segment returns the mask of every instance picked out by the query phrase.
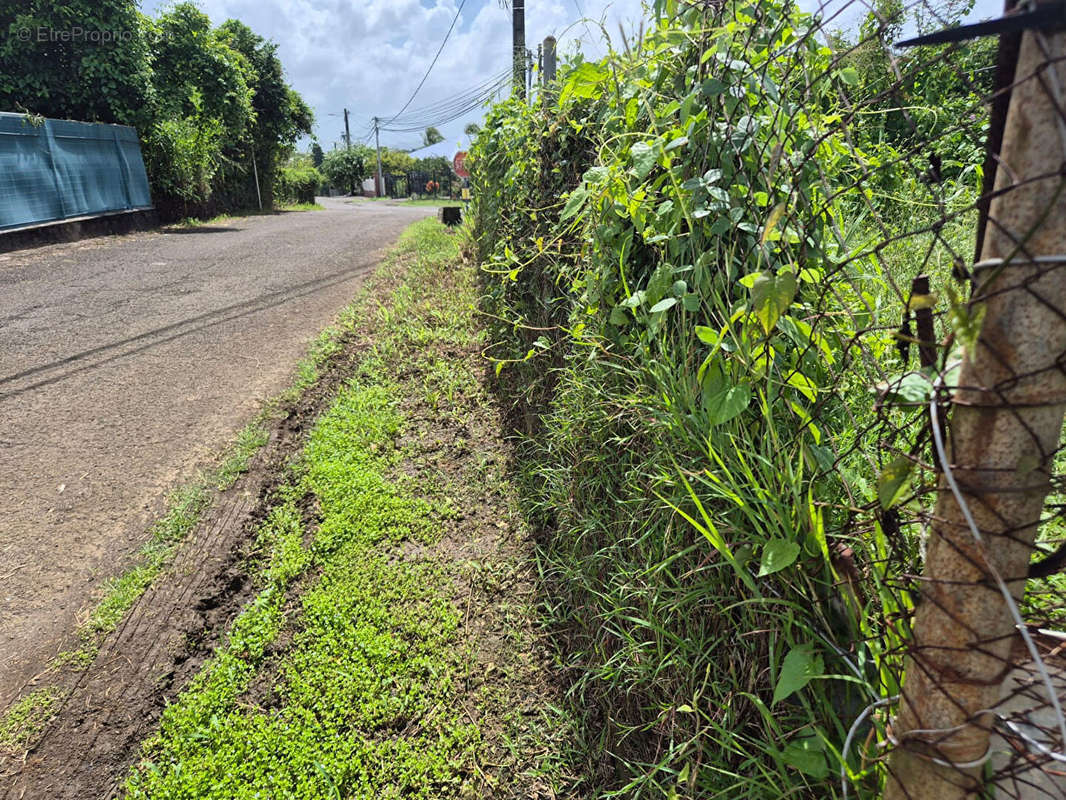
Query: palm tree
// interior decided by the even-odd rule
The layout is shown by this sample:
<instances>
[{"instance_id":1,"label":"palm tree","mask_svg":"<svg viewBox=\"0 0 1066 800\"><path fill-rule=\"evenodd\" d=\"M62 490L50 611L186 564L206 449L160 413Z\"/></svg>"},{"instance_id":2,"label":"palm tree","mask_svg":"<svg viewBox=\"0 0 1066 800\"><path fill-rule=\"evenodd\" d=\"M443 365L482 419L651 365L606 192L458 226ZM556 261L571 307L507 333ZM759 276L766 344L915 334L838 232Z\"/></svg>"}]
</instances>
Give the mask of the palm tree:
<instances>
[{"instance_id":1,"label":"palm tree","mask_svg":"<svg viewBox=\"0 0 1066 800\"><path fill-rule=\"evenodd\" d=\"M445 137L440 132L437 128L430 126L432 127L427 127L423 135L423 146L429 146L437 143L443 141Z\"/></svg>"}]
</instances>

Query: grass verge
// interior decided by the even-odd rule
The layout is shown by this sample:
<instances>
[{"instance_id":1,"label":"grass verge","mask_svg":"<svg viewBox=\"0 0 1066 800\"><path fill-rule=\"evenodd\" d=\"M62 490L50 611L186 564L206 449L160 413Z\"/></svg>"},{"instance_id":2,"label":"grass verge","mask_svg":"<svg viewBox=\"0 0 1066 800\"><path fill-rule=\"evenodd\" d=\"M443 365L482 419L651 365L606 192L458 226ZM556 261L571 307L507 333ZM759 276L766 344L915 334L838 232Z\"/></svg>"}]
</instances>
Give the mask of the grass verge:
<instances>
[{"instance_id":1,"label":"grass verge","mask_svg":"<svg viewBox=\"0 0 1066 800\"><path fill-rule=\"evenodd\" d=\"M564 761L569 722L557 713L548 656L533 631L534 581L526 536L505 475L504 447L479 377L483 337L474 322L473 268L458 265L457 240L435 221L422 221L405 233L393 261L365 289L348 319L371 344L329 410L314 425L303 453L259 531L258 594L232 625L222 645L184 693L167 710L126 785L131 798L376 798L551 797L580 793Z\"/></svg>"}]
</instances>

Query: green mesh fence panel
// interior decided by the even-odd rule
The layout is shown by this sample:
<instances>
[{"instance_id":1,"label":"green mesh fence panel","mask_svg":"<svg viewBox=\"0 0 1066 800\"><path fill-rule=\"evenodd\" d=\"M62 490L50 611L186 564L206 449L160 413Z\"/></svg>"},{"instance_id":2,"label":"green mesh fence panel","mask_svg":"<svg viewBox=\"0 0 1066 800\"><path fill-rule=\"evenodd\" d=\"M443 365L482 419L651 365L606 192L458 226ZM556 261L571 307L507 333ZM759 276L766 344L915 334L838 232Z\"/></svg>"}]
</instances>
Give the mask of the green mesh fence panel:
<instances>
[{"instance_id":1,"label":"green mesh fence panel","mask_svg":"<svg viewBox=\"0 0 1066 800\"><path fill-rule=\"evenodd\" d=\"M151 207L151 196L136 131L131 127L48 119L37 126L22 114L0 113L0 230L70 218Z\"/></svg>"}]
</instances>

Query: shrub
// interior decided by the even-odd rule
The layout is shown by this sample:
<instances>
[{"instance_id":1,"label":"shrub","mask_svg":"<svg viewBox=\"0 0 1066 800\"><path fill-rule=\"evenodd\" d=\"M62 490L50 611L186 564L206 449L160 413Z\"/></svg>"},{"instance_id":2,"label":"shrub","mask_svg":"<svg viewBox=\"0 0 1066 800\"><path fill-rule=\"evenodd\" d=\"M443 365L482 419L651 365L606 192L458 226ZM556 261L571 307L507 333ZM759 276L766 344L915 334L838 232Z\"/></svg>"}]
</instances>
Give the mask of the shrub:
<instances>
[{"instance_id":1,"label":"shrub","mask_svg":"<svg viewBox=\"0 0 1066 800\"><path fill-rule=\"evenodd\" d=\"M373 173L375 161L374 152L366 146L357 145L350 148L337 149L325 154L321 167L321 171L333 185L339 188L346 189L353 195L361 193L361 183Z\"/></svg>"},{"instance_id":2,"label":"shrub","mask_svg":"<svg viewBox=\"0 0 1066 800\"><path fill-rule=\"evenodd\" d=\"M283 167L279 170L275 179L274 188L275 201L287 203L313 203L317 191L322 182L322 176L317 169L307 166L298 167Z\"/></svg>"}]
</instances>

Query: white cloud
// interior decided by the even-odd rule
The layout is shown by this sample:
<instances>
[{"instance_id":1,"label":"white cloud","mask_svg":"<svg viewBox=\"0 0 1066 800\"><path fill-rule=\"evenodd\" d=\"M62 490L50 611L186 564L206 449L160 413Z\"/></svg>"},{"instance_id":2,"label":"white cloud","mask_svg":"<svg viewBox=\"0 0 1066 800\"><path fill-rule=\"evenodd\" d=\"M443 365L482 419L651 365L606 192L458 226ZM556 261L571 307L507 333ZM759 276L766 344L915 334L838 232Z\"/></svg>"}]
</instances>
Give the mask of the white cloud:
<instances>
[{"instance_id":1,"label":"white cloud","mask_svg":"<svg viewBox=\"0 0 1066 800\"><path fill-rule=\"evenodd\" d=\"M238 18L260 35L277 42L288 80L315 111L317 134L325 148L342 139L344 119L339 115L346 106L350 110L353 141L367 134L371 116L391 117L405 103L426 72L462 0L202 0L199 4L216 25L228 18ZM496 0L467 0L459 20L433 71L406 113L410 114L477 85L509 68L511 48L511 13ZM604 18L611 34L617 38L619 20L633 30L644 15L639 0L527 0L526 24L527 44L533 51L546 35L556 35L563 51L582 37L585 53L602 53L596 25L576 25L581 7L590 20ZM383 134L383 145L416 146L418 134ZM441 128L446 137L458 137L466 123L480 119L479 111ZM144 12L154 14L170 0L144 0Z\"/></svg>"}]
</instances>

